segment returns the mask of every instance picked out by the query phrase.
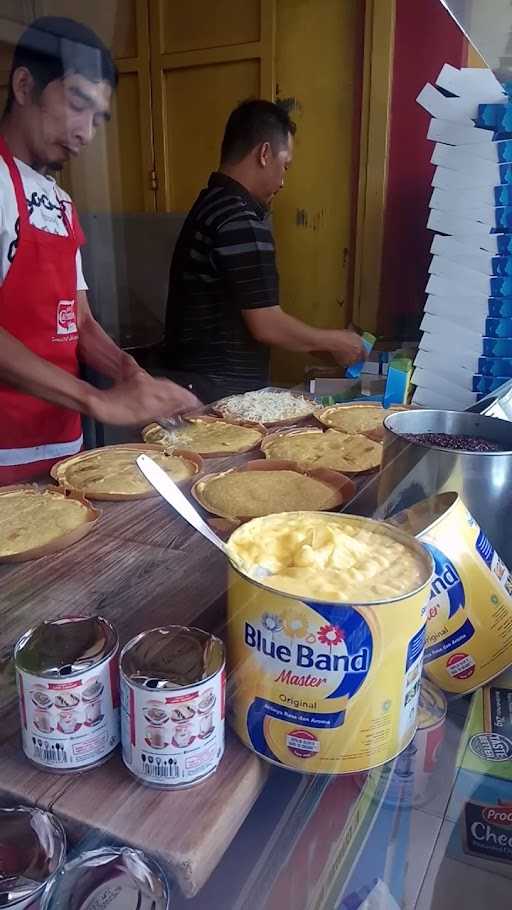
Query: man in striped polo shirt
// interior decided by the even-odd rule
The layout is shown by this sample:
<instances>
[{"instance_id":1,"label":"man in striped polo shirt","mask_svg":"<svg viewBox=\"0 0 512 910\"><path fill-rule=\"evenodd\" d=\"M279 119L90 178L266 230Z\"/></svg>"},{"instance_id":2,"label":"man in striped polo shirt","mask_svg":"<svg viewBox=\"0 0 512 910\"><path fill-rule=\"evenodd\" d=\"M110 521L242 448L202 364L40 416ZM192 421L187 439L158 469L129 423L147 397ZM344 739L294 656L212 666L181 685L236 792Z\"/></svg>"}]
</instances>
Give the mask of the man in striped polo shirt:
<instances>
[{"instance_id":1,"label":"man in striped polo shirt","mask_svg":"<svg viewBox=\"0 0 512 910\"><path fill-rule=\"evenodd\" d=\"M188 215L177 242L171 266L166 327L166 348L169 368L168 375L178 383L191 389L205 403L229 394L260 388L269 382L270 345L300 352L328 351L342 366L365 358L359 335L349 331L316 329L285 313L279 305L279 278L276 266L274 242L269 217L271 200L283 186L285 173L292 160L295 125L282 107L264 100L247 100L234 110L228 120L222 144L220 170L211 175L207 187L202 190Z\"/></svg>"}]
</instances>

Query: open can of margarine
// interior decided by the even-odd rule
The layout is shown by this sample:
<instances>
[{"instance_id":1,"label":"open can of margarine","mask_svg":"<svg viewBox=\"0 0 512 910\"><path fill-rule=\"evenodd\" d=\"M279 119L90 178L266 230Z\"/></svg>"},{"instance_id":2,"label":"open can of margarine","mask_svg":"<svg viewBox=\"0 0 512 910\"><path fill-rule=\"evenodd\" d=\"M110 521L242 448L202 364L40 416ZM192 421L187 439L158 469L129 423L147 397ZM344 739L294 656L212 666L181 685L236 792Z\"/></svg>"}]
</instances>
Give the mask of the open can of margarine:
<instances>
[{"instance_id":1,"label":"open can of margarine","mask_svg":"<svg viewBox=\"0 0 512 910\"><path fill-rule=\"evenodd\" d=\"M90 617L75 617L45 622L27 632L16 644L14 653L20 709L23 749L28 759L46 770L68 773L94 767L106 760L120 741L118 666L118 636L112 625L101 616Z\"/></svg>"},{"instance_id":2,"label":"open can of margarine","mask_svg":"<svg viewBox=\"0 0 512 910\"><path fill-rule=\"evenodd\" d=\"M433 567L431 556L412 536L370 519L328 513L296 512L257 518L234 531L228 544L231 557L228 635L232 674L230 678L230 717L235 730L247 746L269 761L302 772L337 774L364 771L390 760L408 746L415 732L425 636L426 613Z\"/></svg>"},{"instance_id":3,"label":"open can of margarine","mask_svg":"<svg viewBox=\"0 0 512 910\"><path fill-rule=\"evenodd\" d=\"M45 889L64 864L66 850L66 837L63 827L53 814L35 808L17 807L9 809L0 809L0 907L22 910L39 907L39 901Z\"/></svg>"},{"instance_id":4,"label":"open can of margarine","mask_svg":"<svg viewBox=\"0 0 512 910\"><path fill-rule=\"evenodd\" d=\"M224 645L220 639L199 629L173 625L144 632L126 644L120 655L123 760L128 769L145 784L168 789L186 787L206 778L216 770L224 751L225 658Z\"/></svg>"},{"instance_id":5,"label":"open can of margarine","mask_svg":"<svg viewBox=\"0 0 512 910\"><path fill-rule=\"evenodd\" d=\"M392 524L415 534L427 547L433 556L435 570L427 616L428 620L425 653L425 674L440 687L452 695L465 695L488 682L509 667L512 660L512 575L456 492L447 492L429 498L398 514L390 520Z\"/></svg>"},{"instance_id":6,"label":"open can of margarine","mask_svg":"<svg viewBox=\"0 0 512 910\"><path fill-rule=\"evenodd\" d=\"M41 910L108 910L169 910L169 887L165 876L158 864L138 850L126 847L107 847L81 853L64 865L45 893Z\"/></svg>"}]
</instances>

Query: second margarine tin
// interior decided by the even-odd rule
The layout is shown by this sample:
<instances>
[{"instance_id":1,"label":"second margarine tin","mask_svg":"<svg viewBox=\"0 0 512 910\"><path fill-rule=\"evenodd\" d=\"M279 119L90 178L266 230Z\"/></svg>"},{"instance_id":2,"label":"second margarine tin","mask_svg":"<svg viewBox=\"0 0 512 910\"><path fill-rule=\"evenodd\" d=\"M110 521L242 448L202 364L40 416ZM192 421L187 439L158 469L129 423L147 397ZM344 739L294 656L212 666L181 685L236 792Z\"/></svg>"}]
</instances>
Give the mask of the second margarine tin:
<instances>
[{"instance_id":1,"label":"second margarine tin","mask_svg":"<svg viewBox=\"0 0 512 910\"><path fill-rule=\"evenodd\" d=\"M425 649L425 672L429 678L448 693L464 695L486 683L505 670L512 662L512 576L486 536L456 493L443 493L421 502L395 517L392 523L414 533L426 544L434 559L435 569L428 611L427 635Z\"/></svg>"},{"instance_id":2,"label":"second margarine tin","mask_svg":"<svg viewBox=\"0 0 512 910\"><path fill-rule=\"evenodd\" d=\"M297 771L332 774L351 773L383 764L403 750L414 736L422 666L426 613L432 565L429 555L414 539L381 523L357 517L322 513L287 513L253 520L235 531L228 546L233 554L228 601L228 630L231 665L230 690L231 723L244 743L264 758ZM337 600L326 594L341 583L349 591L367 591L366 597ZM274 573L291 547L295 559L285 579ZM259 582L240 569L242 549L246 559L254 559ZM274 590L269 584L304 587L304 596ZM331 567L333 562L345 567L341 573ZM396 593L384 597L386 588ZM265 580L264 570L274 575Z\"/></svg>"}]
</instances>

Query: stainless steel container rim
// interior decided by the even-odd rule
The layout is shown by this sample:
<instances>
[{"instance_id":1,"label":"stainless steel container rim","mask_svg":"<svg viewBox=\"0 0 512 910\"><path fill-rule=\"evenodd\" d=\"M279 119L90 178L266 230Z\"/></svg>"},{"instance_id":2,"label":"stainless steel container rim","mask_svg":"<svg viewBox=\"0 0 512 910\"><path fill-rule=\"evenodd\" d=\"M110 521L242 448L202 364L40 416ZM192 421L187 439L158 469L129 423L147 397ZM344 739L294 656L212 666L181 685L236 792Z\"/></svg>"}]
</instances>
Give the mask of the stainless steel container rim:
<instances>
[{"instance_id":1,"label":"stainless steel container rim","mask_svg":"<svg viewBox=\"0 0 512 910\"><path fill-rule=\"evenodd\" d=\"M35 806L0 807L0 818L18 815L25 815L47 821L56 836L58 851L55 868L49 873L47 878L41 881L32 880L34 887L31 891L26 890L22 893L18 893L16 901L11 904L14 908L19 904L28 900L34 900L38 898L64 865L66 857L67 841L65 830L61 822L53 813ZM0 881L0 895L5 897L7 892L4 890L5 880ZM46 841L48 836L46 831Z\"/></svg>"},{"instance_id":2,"label":"stainless steel container rim","mask_svg":"<svg viewBox=\"0 0 512 910\"><path fill-rule=\"evenodd\" d=\"M119 670L121 677L127 681L130 685L142 690L147 691L148 687L137 681L138 680L124 671L123 664L128 653L143 639L153 633L169 633L175 630L182 632L196 632L204 635L207 640L217 643L220 647L221 660L218 667L208 676L182 686L177 686L176 689L183 689L207 683L216 677L225 668L226 652L224 641L214 634L195 626L185 626L177 624L168 624L170 625L157 627L147 630L145 630L133 637L123 646L119 656Z\"/></svg>"},{"instance_id":3,"label":"stainless steel container rim","mask_svg":"<svg viewBox=\"0 0 512 910\"><path fill-rule=\"evenodd\" d=\"M115 654L119 646L118 635L113 625L106 619L98 614L94 616L72 616L62 617L56 620L46 620L28 629L17 641L14 647L14 661L16 668L30 676L37 678L54 678L62 676L67 679L71 679L97 667L101 665ZM59 671L56 667L50 667L37 671L24 665L20 653L25 646L39 629L56 625L60 626L66 623L70 623L94 620L99 624L106 628L109 634L107 639L108 645L104 650L89 666L82 665L62 675L61 670L71 665L63 663Z\"/></svg>"},{"instance_id":4,"label":"stainless steel container rim","mask_svg":"<svg viewBox=\"0 0 512 910\"><path fill-rule=\"evenodd\" d=\"M434 562L432 556L426 547L412 535L381 520L346 513L318 512L311 511L307 514L348 520L363 523L370 523L380 528L382 534L390 534L412 549L424 561L428 562L427 579L409 592L383 600L358 602L354 601L327 601L316 598L301 596L278 590L265 584L242 570L233 560L229 559L230 566L237 575L266 592L295 602L299 601L308 604L341 607L368 608L391 606L395 605L421 592L426 586L430 586L434 572ZM275 513L283 515L294 513Z\"/></svg>"},{"instance_id":5,"label":"stainless steel container rim","mask_svg":"<svg viewBox=\"0 0 512 910\"><path fill-rule=\"evenodd\" d=\"M407 435L407 431L394 429L393 423L401 423L415 419L418 414L427 419L431 415L443 414L448 418L452 417L464 420L467 418L468 424L475 420L483 423L483 430L480 435L485 436L485 427L506 427L512 435L512 427L508 421L497 418L465 411L460 412L436 409L414 409L401 411L388 415L383 422L384 428L396 438L403 439ZM420 447L426 451L434 450L448 454L455 454L467 457L474 456L481 458L491 457L508 456L512 455L512 448L504 450L492 451L466 451L462 449L452 449L446 446L438 446L418 440L405 440L409 445ZM445 431L434 431L422 430L423 433ZM457 435L464 435L463 430Z\"/></svg>"},{"instance_id":6,"label":"stainless steel container rim","mask_svg":"<svg viewBox=\"0 0 512 910\"><path fill-rule=\"evenodd\" d=\"M43 897L42 910L48 910L52 905L53 899L56 893L58 898L59 883L68 875L83 867L91 869L110 863L116 859L127 860L135 859L146 874L146 881L150 881L150 876L157 879L161 886L162 892L161 896L165 903L158 906L153 902L152 906L159 910L168 910L170 897L168 882L163 870L156 860L148 856L139 849L126 846L121 847L106 845L105 846L79 853L62 865L59 871L54 877Z\"/></svg>"}]
</instances>

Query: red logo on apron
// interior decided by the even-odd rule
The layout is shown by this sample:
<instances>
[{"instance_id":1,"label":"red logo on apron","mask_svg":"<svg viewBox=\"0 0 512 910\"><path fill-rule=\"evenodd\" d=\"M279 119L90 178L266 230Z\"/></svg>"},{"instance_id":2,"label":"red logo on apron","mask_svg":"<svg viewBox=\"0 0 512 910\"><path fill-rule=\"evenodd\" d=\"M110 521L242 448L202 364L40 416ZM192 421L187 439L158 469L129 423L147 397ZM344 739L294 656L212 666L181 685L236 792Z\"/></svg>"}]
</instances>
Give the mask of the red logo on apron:
<instances>
[{"instance_id":1,"label":"red logo on apron","mask_svg":"<svg viewBox=\"0 0 512 910\"><path fill-rule=\"evenodd\" d=\"M61 301L58 302L57 309L57 335L69 335L77 333L77 328L75 310L75 301Z\"/></svg>"}]
</instances>

